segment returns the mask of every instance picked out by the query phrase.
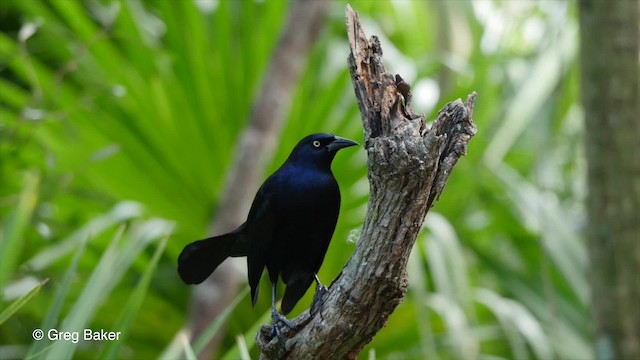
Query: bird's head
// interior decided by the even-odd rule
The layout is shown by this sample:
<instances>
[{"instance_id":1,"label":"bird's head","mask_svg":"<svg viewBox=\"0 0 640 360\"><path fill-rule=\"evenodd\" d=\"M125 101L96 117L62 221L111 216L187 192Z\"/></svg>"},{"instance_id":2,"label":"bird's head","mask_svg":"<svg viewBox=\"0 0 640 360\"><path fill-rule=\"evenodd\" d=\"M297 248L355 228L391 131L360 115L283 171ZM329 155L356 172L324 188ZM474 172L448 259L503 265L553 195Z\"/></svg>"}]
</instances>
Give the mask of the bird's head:
<instances>
[{"instance_id":1,"label":"bird's head","mask_svg":"<svg viewBox=\"0 0 640 360\"><path fill-rule=\"evenodd\" d=\"M288 162L292 161L294 162L301 161L313 163L322 166L326 166L330 165L336 153L341 149L359 144L354 141L330 134L324 133L316 133L303 138L295 147L289 157Z\"/></svg>"}]
</instances>

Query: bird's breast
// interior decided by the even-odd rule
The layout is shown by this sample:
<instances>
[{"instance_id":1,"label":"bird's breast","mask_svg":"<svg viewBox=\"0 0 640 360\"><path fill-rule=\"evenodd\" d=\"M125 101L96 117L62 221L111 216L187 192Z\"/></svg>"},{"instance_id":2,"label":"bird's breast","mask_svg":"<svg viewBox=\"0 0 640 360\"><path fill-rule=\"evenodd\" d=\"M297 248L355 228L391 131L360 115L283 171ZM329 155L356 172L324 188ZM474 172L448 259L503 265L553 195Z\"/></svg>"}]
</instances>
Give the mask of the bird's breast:
<instances>
[{"instance_id":1,"label":"bird's breast","mask_svg":"<svg viewBox=\"0 0 640 360\"><path fill-rule=\"evenodd\" d=\"M298 172L289 175L282 180L281 185L281 193L284 195L281 204L285 206L308 209L321 208L329 208L330 209L339 208L340 200L340 194L337 182L331 173L327 174L322 172Z\"/></svg>"}]
</instances>

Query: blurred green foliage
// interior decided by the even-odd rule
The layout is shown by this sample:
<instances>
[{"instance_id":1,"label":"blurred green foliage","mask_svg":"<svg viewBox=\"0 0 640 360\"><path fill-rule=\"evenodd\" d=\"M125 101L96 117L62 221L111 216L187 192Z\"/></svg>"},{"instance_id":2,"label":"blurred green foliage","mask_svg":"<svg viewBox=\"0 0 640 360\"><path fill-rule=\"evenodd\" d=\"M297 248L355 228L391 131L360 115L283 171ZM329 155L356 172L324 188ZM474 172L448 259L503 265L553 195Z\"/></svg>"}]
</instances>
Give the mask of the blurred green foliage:
<instances>
[{"instance_id":1,"label":"blurred green foliage","mask_svg":"<svg viewBox=\"0 0 640 360\"><path fill-rule=\"evenodd\" d=\"M185 344L184 332L190 288L181 283L175 272L177 254L186 243L204 236L220 195L238 135L242 131L285 18L287 1L116 1L10 0L0 2L0 305L3 320L0 324L0 358L42 357L117 358L187 357L201 349L202 343ZM585 251L582 236L585 159L582 150L582 118L577 96L577 24L574 3L558 1L415 1L351 1L363 20L366 33L380 36L388 69L413 84L413 106L432 120L442 104L475 91L479 94L474 118L480 130L450 179L443 196L430 213L409 263L410 287L406 298L361 357L392 359L472 359L591 358ZM275 170L301 136L323 130L359 140L362 130L346 64L348 52L344 27L344 1L332 1L328 23L310 53L269 171ZM337 229L319 277L329 283L351 255L367 202L366 153L342 152L333 165L342 189L343 206ZM268 321L268 298L262 297L254 311L246 296L239 295L237 306L228 308L228 326L220 354L233 358L256 354L253 337L260 323ZM69 330L86 328L122 331L120 342L32 341L35 328ZM311 293L294 309L294 316L310 304Z\"/></svg>"}]
</instances>

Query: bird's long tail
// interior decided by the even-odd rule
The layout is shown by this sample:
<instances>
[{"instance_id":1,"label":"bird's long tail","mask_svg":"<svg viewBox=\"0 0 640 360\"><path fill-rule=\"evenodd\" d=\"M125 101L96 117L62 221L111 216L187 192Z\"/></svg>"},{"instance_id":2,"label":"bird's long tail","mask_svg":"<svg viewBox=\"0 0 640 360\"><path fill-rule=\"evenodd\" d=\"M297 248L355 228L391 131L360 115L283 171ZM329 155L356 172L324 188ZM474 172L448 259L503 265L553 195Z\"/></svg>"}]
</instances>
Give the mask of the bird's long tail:
<instances>
[{"instance_id":1,"label":"bird's long tail","mask_svg":"<svg viewBox=\"0 0 640 360\"><path fill-rule=\"evenodd\" d=\"M242 247L242 235L237 230L230 233L197 241L191 243L184 248L178 258L178 272L183 281L188 284L198 284L204 281L224 260L230 256L246 256L246 251Z\"/></svg>"}]
</instances>

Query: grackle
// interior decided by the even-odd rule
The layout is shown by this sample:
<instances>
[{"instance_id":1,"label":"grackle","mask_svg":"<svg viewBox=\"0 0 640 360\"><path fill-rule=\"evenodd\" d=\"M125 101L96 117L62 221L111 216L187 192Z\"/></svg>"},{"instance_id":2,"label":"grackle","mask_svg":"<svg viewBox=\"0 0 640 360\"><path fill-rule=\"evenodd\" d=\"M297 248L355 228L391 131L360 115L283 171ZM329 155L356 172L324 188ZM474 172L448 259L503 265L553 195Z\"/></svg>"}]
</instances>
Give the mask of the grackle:
<instances>
[{"instance_id":1,"label":"grackle","mask_svg":"<svg viewBox=\"0 0 640 360\"><path fill-rule=\"evenodd\" d=\"M259 281L266 265L272 286L272 332L283 343L277 323L292 327L284 316L290 312L315 279L317 283L317 293L326 289L317 278L317 273L322 263L337 222L341 198L338 185L331 170L331 163L338 150L356 145L356 142L329 134L319 133L305 137L297 144L284 164L263 183L256 195L245 223L230 233L193 242L185 247L178 258L178 273L186 284L200 284L228 257L246 256L252 301L254 307L258 296ZM279 276L286 285L281 307L282 315L275 309L276 287Z\"/></svg>"}]
</instances>

